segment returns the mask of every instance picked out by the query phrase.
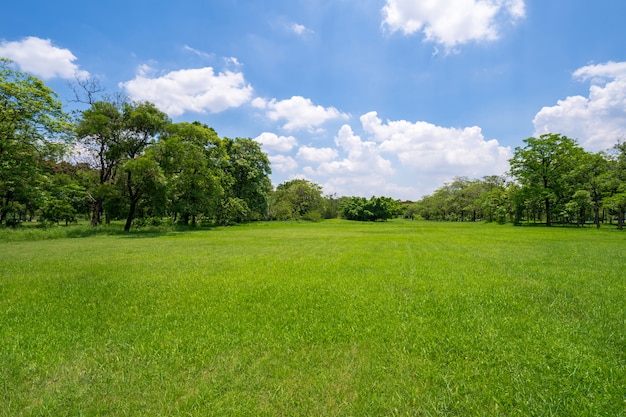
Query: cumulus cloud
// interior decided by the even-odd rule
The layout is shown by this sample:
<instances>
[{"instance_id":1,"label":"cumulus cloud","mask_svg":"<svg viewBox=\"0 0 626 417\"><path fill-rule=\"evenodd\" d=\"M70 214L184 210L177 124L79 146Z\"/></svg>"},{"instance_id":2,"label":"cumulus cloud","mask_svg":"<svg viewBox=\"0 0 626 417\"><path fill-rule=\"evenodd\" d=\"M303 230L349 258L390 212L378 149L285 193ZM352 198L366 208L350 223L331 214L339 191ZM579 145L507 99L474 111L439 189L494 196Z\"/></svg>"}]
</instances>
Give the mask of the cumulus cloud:
<instances>
[{"instance_id":1,"label":"cumulus cloud","mask_svg":"<svg viewBox=\"0 0 626 417\"><path fill-rule=\"evenodd\" d=\"M474 41L490 41L498 38L500 31L500 27L503 22L517 21L525 17L525 5L524 0L448 0L426 1L402 0L387 0L382 10L383 16L383 25L392 32L399 31L407 35L411 35L417 32L423 32L426 40L443 45L448 49Z\"/></svg>"},{"instance_id":2,"label":"cumulus cloud","mask_svg":"<svg viewBox=\"0 0 626 417\"><path fill-rule=\"evenodd\" d=\"M242 73L235 71L226 71L215 74L214 69L210 67L172 71L158 76L155 70L145 65L139 68L136 77L132 80L119 84L133 100L149 101L174 118L186 112L207 113L217 113L231 108L238 107L248 102L252 96L253 88L246 82Z\"/></svg>"},{"instance_id":3,"label":"cumulus cloud","mask_svg":"<svg viewBox=\"0 0 626 417\"><path fill-rule=\"evenodd\" d=\"M312 162L317 162L319 163L332 160L338 156L338 153L336 149L326 147L322 148L318 148L307 146L303 146L299 148L297 153L297 157L305 161Z\"/></svg>"},{"instance_id":4,"label":"cumulus cloud","mask_svg":"<svg viewBox=\"0 0 626 417\"><path fill-rule=\"evenodd\" d=\"M508 160L511 156L510 148L500 146L497 140L485 140L481 129L476 126L461 129L455 128L440 127L423 121L413 123L405 120L395 121L388 121L385 125L378 116L376 112L370 112L360 117L364 130L372 135L373 139L379 144L379 151L396 155L401 164L419 172L454 172L458 175L476 176L502 173L508 169Z\"/></svg>"},{"instance_id":5,"label":"cumulus cloud","mask_svg":"<svg viewBox=\"0 0 626 417\"><path fill-rule=\"evenodd\" d=\"M0 42L0 56L10 59L16 63L22 71L27 72L43 79L51 79L55 78L72 79L77 77L83 79L89 76L88 72L80 69L74 62L77 58L69 49L61 48L53 45L51 39L43 39L36 37L28 37L18 41L4 41Z\"/></svg>"},{"instance_id":6,"label":"cumulus cloud","mask_svg":"<svg viewBox=\"0 0 626 417\"><path fill-rule=\"evenodd\" d=\"M287 173L295 171L298 167L297 163L292 157L285 155L271 155L267 157L270 160L272 171L282 172L283 173Z\"/></svg>"},{"instance_id":7,"label":"cumulus cloud","mask_svg":"<svg viewBox=\"0 0 626 417\"><path fill-rule=\"evenodd\" d=\"M263 150L267 152L280 152L284 153L289 152L298 144L296 138L292 136L279 136L274 133L268 132L264 132L257 136L254 140L261 143Z\"/></svg>"},{"instance_id":8,"label":"cumulus cloud","mask_svg":"<svg viewBox=\"0 0 626 417\"><path fill-rule=\"evenodd\" d=\"M364 175L374 174L377 176L390 175L394 172L391 162L380 155L380 151L377 147L376 143L369 141L363 141L360 136L354 134L352 128L348 125L343 125L335 138L335 143L347 156L342 159L329 161L321 163L316 169L309 168L308 173L331 177L356 177L362 179Z\"/></svg>"},{"instance_id":9,"label":"cumulus cloud","mask_svg":"<svg viewBox=\"0 0 626 417\"><path fill-rule=\"evenodd\" d=\"M582 146L591 151L603 150L612 147L618 140L626 135L626 62L610 62L603 64L585 66L575 71L573 77L582 82L591 82L588 96L571 96L557 102L556 106L544 107L538 112L533 121L536 135L547 133L559 133L579 140Z\"/></svg>"},{"instance_id":10,"label":"cumulus cloud","mask_svg":"<svg viewBox=\"0 0 626 417\"><path fill-rule=\"evenodd\" d=\"M512 155L511 148L500 146L496 140L486 140L479 127L453 128L437 126L426 122L412 122L404 120L383 122L374 111L359 117L364 135L357 135L349 124L342 125L335 138L336 148L324 152L329 160L315 161L311 157L301 171L315 182L323 185L325 192L343 195L359 195L367 197L373 195L385 195L397 198L416 198L430 193L455 176L477 177L502 174L509 169L508 161ZM298 157L311 150L301 146Z\"/></svg>"},{"instance_id":11,"label":"cumulus cloud","mask_svg":"<svg viewBox=\"0 0 626 417\"><path fill-rule=\"evenodd\" d=\"M299 96L294 96L289 99L278 101L275 98L269 101L259 98L253 100L252 105L257 108L265 110L268 118L273 121L285 120L283 128L288 131L303 129L307 129L312 131L320 128L320 126L329 121L340 119L348 119L348 115L332 107L325 108L319 105L314 105L310 99Z\"/></svg>"}]
</instances>

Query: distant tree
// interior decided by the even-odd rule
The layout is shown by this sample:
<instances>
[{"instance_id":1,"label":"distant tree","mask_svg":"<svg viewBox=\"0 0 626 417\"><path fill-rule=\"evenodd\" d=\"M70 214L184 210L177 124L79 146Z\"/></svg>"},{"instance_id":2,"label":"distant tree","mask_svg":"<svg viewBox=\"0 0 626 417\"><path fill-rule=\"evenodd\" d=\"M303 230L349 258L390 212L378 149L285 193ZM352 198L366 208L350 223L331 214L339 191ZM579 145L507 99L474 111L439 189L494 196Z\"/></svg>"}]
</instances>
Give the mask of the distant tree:
<instances>
[{"instance_id":1,"label":"distant tree","mask_svg":"<svg viewBox=\"0 0 626 417\"><path fill-rule=\"evenodd\" d=\"M294 179L278 185L272 199L272 207L273 213L278 220L299 219L307 219L314 220L321 219L324 206L324 200L322 196L322 189L319 185L304 179Z\"/></svg>"},{"instance_id":2,"label":"distant tree","mask_svg":"<svg viewBox=\"0 0 626 417\"><path fill-rule=\"evenodd\" d=\"M607 196L603 202L613 215L617 216L618 229L623 229L624 222L626 211L626 142L620 140L613 148L609 156L609 166L605 184L607 191Z\"/></svg>"},{"instance_id":3,"label":"distant tree","mask_svg":"<svg viewBox=\"0 0 626 417\"><path fill-rule=\"evenodd\" d=\"M568 200L568 186L566 179L583 155L584 151L573 139L557 134L545 134L537 138L532 137L524 140L525 146L516 148L513 157L510 161L512 175L529 191L530 196L541 200L544 206L547 226L552 225L554 212L559 205L564 205Z\"/></svg>"},{"instance_id":4,"label":"distant tree","mask_svg":"<svg viewBox=\"0 0 626 417\"><path fill-rule=\"evenodd\" d=\"M342 201L340 213L342 217L349 220L370 221L387 220L402 213L398 202L392 198L386 197L376 197L372 196L369 200L362 197L349 197Z\"/></svg>"}]
</instances>

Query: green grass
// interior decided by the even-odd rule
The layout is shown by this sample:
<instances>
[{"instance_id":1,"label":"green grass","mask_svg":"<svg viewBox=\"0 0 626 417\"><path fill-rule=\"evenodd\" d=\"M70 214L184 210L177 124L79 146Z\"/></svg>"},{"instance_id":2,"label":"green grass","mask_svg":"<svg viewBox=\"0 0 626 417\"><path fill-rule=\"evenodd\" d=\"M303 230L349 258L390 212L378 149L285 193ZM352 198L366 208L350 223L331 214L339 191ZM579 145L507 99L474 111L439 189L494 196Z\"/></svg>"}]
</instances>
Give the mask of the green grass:
<instances>
[{"instance_id":1,"label":"green grass","mask_svg":"<svg viewBox=\"0 0 626 417\"><path fill-rule=\"evenodd\" d=\"M626 416L626 234L609 229L531 228L477 224L395 221L383 223L326 222L318 223L264 223L189 232L107 233L68 239L60 231L50 239L25 241L13 235L0 235L0 416L306 416Z\"/></svg>"}]
</instances>

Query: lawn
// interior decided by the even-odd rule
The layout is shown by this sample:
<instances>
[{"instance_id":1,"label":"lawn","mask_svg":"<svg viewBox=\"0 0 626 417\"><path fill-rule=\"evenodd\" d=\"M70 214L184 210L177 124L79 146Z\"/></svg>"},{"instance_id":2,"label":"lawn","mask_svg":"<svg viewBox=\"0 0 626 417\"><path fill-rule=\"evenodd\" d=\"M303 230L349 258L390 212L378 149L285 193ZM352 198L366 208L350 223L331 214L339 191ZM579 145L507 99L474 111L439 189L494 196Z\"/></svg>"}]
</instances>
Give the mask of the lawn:
<instances>
[{"instance_id":1,"label":"lawn","mask_svg":"<svg viewBox=\"0 0 626 417\"><path fill-rule=\"evenodd\" d=\"M109 233L72 238L63 237L64 232L28 231L28 240L16 238L21 231L0 234L0 416L622 416L626 415L626 234L612 229L523 227L395 220L383 223L328 221L317 223L265 223L192 231Z\"/></svg>"}]
</instances>

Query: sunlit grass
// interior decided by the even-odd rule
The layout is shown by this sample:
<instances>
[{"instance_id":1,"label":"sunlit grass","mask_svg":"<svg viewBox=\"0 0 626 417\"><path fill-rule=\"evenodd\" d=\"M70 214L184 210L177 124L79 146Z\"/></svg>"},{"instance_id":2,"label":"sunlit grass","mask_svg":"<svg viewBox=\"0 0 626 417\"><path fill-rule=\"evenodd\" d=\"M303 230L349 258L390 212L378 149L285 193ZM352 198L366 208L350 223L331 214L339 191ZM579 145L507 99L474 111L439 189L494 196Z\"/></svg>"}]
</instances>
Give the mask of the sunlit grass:
<instances>
[{"instance_id":1,"label":"sunlit grass","mask_svg":"<svg viewBox=\"0 0 626 417\"><path fill-rule=\"evenodd\" d=\"M365 224L341 221L317 223L264 223L191 232L108 234L88 237L0 243L0 415L182 415L213 416L339 415L370 416L505 415L620 416L626 412L626 279L624 275L626 235L613 230L526 228L508 226L397 221Z\"/></svg>"}]
</instances>

